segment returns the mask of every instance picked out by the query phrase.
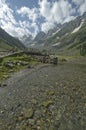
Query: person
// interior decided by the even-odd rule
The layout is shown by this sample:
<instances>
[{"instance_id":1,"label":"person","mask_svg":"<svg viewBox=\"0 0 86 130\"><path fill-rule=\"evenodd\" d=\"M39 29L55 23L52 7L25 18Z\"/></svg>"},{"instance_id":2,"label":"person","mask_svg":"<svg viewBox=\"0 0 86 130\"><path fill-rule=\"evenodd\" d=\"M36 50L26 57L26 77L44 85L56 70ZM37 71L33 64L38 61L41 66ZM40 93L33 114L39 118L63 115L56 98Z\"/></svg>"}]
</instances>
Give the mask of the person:
<instances>
[{"instance_id":1,"label":"person","mask_svg":"<svg viewBox=\"0 0 86 130\"><path fill-rule=\"evenodd\" d=\"M43 56L43 63L46 63L46 56Z\"/></svg>"},{"instance_id":2,"label":"person","mask_svg":"<svg viewBox=\"0 0 86 130\"><path fill-rule=\"evenodd\" d=\"M57 65L58 63L58 57L55 57L53 60L53 64Z\"/></svg>"}]
</instances>

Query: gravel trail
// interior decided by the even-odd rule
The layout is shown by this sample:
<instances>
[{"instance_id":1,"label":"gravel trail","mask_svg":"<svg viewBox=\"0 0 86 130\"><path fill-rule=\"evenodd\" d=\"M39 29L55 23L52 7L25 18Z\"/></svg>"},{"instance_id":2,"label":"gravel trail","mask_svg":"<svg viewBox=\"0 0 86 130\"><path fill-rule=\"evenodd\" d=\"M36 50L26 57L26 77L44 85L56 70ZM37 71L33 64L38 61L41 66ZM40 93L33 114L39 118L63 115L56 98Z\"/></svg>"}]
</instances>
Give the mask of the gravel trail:
<instances>
[{"instance_id":1,"label":"gravel trail","mask_svg":"<svg viewBox=\"0 0 86 130\"><path fill-rule=\"evenodd\" d=\"M57 66L53 65L39 65L34 68L30 69L23 70L14 74L10 78L3 82L1 87L0 88L0 130L85 130L86 128L86 64L80 64L77 62L66 62L64 63L58 64Z\"/></svg>"}]
</instances>

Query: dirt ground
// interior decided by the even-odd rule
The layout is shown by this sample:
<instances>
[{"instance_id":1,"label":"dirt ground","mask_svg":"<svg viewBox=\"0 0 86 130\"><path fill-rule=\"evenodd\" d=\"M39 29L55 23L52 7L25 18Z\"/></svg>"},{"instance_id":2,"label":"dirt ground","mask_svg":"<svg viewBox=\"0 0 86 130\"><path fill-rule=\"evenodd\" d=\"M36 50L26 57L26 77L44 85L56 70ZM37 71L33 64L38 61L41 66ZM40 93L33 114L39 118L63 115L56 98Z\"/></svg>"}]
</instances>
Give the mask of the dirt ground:
<instances>
[{"instance_id":1,"label":"dirt ground","mask_svg":"<svg viewBox=\"0 0 86 130\"><path fill-rule=\"evenodd\" d=\"M78 59L80 60L69 61L61 63L57 64L59 65L55 65L47 64L39 65L31 69L26 69L14 74L10 78L5 81L1 83L0 92L0 130L86 130L86 60L84 59Z\"/></svg>"}]
</instances>

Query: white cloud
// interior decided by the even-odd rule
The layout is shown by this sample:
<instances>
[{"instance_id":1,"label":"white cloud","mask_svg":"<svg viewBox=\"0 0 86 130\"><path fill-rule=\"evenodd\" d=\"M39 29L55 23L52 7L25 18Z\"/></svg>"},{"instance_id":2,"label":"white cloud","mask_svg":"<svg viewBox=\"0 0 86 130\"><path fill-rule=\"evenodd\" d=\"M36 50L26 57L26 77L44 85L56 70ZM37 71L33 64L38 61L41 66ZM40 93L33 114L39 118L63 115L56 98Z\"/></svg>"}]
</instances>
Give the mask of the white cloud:
<instances>
[{"instance_id":1,"label":"white cloud","mask_svg":"<svg viewBox=\"0 0 86 130\"><path fill-rule=\"evenodd\" d=\"M22 37L23 35L27 35L32 34L34 38L35 36L39 31L40 26L41 27L41 30L45 32L46 32L50 29L54 28L55 26L55 24L68 22L69 21L73 19L77 16L76 14L82 15L85 11L86 13L86 0L71 0L71 3L70 0L52 0L52 2L49 1L51 0L39 0L38 5L39 5L38 9L37 7L35 7L31 9L28 7L26 7L24 6L19 9L15 10L15 11L11 9L7 3L6 4L6 0L0 0L0 27L1 27L7 31L7 32L13 36ZM16 15L18 17L19 15L20 20L16 19ZM72 4L73 2L75 5L74 7ZM40 19L42 20L39 20ZM40 22L40 25L39 24Z\"/></svg>"},{"instance_id":2,"label":"white cloud","mask_svg":"<svg viewBox=\"0 0 86 130\"><path fill-rule=\"evenodd\" d=\"M86 13L86 0L72 0L72 1L76 6L78 9L77 13L78 12L81 16L85 11Z\"/></svg>"},{"instance_id":3,"label":"white cloud","mask_svg":"<svg viewBox=\"0 0 86 130\"><path fill-rule=\"evenodd\" d=\"M5 2L5 0L0 0L0 9L2 7Z\"/></svg>"},{"instance_id":4,"label":"white cloud","mask_svg":"<svg viewBox=\"0 0 86 130\"><path fill-rule=\"evenodd\" d=\"M50 12L51 7L51 3L46 0L42 0L44 1L39 1L40 8L39 11L40 9L40 14L47 19L51 19L52 16L50 16L51 10ZM51 13L51 15L52 15L52 14Z\"/></svg>"},{"instance_id":5,"label":"white cloud","mask_svg":"<svg viewBox=\"0 0 86 130\"><path fill-rule=\"evenodd\" d=\"M9 21L13 23L14 24L16 24L16 21L13 15L13 10L9 8L7 4L6 4L4 0L2 3L2 0L0 0L0 19L4 19L5 21Z\"/></svg>"},{"instance_id":6,"label":"white cloud","mask_svg":"<svg viewBox=\"0 0 86 130\"><path fill-rule=\"evenodd\" d=\"M56 26L52 23L46 22L44 23L43 23L41 27L42 31L46 32L47 34L48 30L55 28L54 27Z\"/></svg>"},{"instance_id":7,"label":"white cloud","mask_svg":"<svg viewBox=\"0 0 86 130\"><path fill-rule=\"evenodd\" d=\"M39 31L37 24L35 22L31 24L31 27L35 28L34 29L33 37L35 37Z\"/></svg>"},{"instance_id":8,"label":"white cloud","mask_svg":"<svg viewBox=\"0 0 86 130\"><path fill-rule=\"evenodd\" d=\"M46 23L43 23L41 29L42 27L42 30L48 31L52 25L54 28L54 24L57 23L62 23L70 21L73 17L74 20L74 18L73 14L75 13L75 9L71 7L73 6L67 1L61 0L56 1L52 3L51 3L47 0L42 0L44 1L39 1L40 9L39 8L40 12L40 13L45 19Z\"/></svg>"},{"instance_id":9,"label":"white cloud","mask_svg":"<svg viewBox=\"0 0 86 130\"><path fill-rule=\"evenodd\" d=\"M29 35L30 33L30 31L26 28L23 27L25 26L22 27L18 25L19 26L17 26L13 24L11 23L13 22L8 21L8 22L4 20L1 20L2 25L0 26L5 30L11 35L17 37L22 37L25 33L25 35Z\"/></svg>"},{"instance_id":10,"label":"white cloud","mask_svg":"<svg viewBox=\"0 0 86 130\"><path fill-rule=\"evenodd\" d=\"M34 17L33 15L35 11L36 12L36 10L35 8L30 11L30 16L29 16L33 21L31 24L28 19L28 21L26 20L22 20L24 21L19 20L18 22L16 21L14 15L14 11L10 8L9 7L5 1L6 0L2 1L4 0L0 0L0 27L4 29L6 31L11 35L16 37L20 37L19 38L23 36L23 35L27 35L27 37L30 33L31 34L34 36L37 34L38 30L38 28L35 22L34 21L36 20L37 16L37 14L35 13ZM30 31L30 29L32 26L35 31L34 32L34 33ZM28 7L27 9L25 8L24 7L25 15L28 10Z\"/></svg>"},{"instance_id":11,"label":"white cloud","mask_svg":"<svg viewBox=\"0 0 86 130\"><path fill-rule=\"evenodd\" d=\"M86 0L80 5L80 6L78 10L78 12L82 15L85 11L86 13Z\"/></svg>"},{"instance_id":12,"label":"white cloud","mask_svg":"<svg viewBox=\"0 0 86 130\"><path fill-rule=\"evenodd\" d=\"M12 9L11 10L7 4L6 4L5 0L4 1L0 0L0 26L4 29L10 34L15 36L15 34L13 30L15 30L15 26L17 26L17 23L13 15L13 13L14 13Z\"/></svg>"},{"instance_id":13,"label":"white cloud","mask_svg":"<svg viewBox=\"0 0 86 130\"><path fill-rule=\"evenodd\" d=\"M82 4L82 2L83 4L85 0L72 0L72 2L73 2L78 6Z\"/></svg>"},{"instance_id":14,"label":"white cloud","mask_svg":"<svg viewBox=\"0 0 86 130\"><path fill-rule=\"evenodd\" d=\"M70 3L67 1L61 0L57 2L54 2L53 4L53 8L52 6L51 13L52 13L54 17L54 21L58 23L61 23L59 22L64 23L64 20L69 19L70 22L70 16L72 16L72 15L75 11L76 10L72 9L72 7Z\"/></svg>"},{"instance_id":15,"label":"white cloud","mask_svg":"<svg viewBox=\"0 0 86 130\"><path fill-rule=\"evenodd\" d=\"M33 35L33 37L35 37L39 30L36 22L37 22L37 20L39 17L39 9L35 8L35 7L32 9L31 9L27 7L21 7L21 8L17 10L17 13L21 15L23 17L25 17L25 15L28 19L28 21L20 22L19 22L21 26L22 27L31 29L29 28L33 28L33 29L32 33L29 33ZM29 21L30 19L31 21L30 23Z\"/></svg>"},{"instance_id":16,"label":"white cloud","mask_svg":"<svg viewBox=\"0 0 86 130\"><path fill-rule=\"evenodd\" d=\"M19 20L19 24L21 28L29 28L31 26L29 21L23 21Z\"/></svg>"},{"instance_id":17,"label":"white cloud","mask_svg":"<svg viewBox=\"0 0 86 130\"><path fill-rule=\"evenodd\" d=\"M21 15L22 17L26 15L29 19L30 20L33 22L35 22L39 16L39 13L37 8L35 8L31 9L27 7L21 7L21 8L17 10L17 13Z\"/></svg>"},{"instance_id":18,"label":"white cloud","mask_svg":"<svg viewBox=\"0 0 86 130\"><path fill-rule=\"evenodd\" d=\"M75 19L75 17L74 16L70 16L66 18L63 22L64 23L68 22Z\"/></svg>"}]
</instances>

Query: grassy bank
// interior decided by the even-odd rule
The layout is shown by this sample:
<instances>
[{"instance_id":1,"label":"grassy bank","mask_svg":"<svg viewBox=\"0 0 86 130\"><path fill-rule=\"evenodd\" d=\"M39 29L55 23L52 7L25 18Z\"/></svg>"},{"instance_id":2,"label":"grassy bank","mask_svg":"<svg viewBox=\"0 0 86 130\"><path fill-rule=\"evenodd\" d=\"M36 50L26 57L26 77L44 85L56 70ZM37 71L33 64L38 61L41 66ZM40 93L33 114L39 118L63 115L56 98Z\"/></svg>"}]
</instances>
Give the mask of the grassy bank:
<instances>
[{"instance_id":1,"label":"grassy bank","mask_svg":"<svg viewBox=\"0 0 86 130\"><path fill-rule=\"evenodd\" d=\"M22 69L24 69L28 67L30 68L32 66L36 64L37 64L37 60L33 58L32 57L25 54L21 54L23 55L10 56L6 57L1 60L0 61L0 80L3 80L9 77L10 77L11 73L19 71Z\"/></svg>"}]
</instances>

